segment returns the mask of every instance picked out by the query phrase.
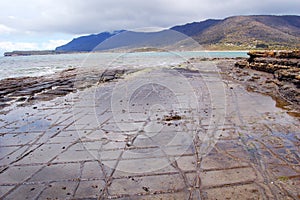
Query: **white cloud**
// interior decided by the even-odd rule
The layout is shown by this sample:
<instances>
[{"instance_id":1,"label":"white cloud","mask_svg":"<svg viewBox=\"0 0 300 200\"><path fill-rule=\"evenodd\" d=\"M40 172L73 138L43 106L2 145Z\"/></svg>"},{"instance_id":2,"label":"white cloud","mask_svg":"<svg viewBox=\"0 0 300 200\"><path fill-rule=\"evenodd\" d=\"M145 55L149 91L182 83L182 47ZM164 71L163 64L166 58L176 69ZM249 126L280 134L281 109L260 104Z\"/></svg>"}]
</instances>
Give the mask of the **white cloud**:
<instances>
[{"instance_id":1,"label":"white cloud","mask_svg":"<svg viewBox=\"0 0 300 200\"><path fill-rule=\"evenodd\" d=\"M47 42L45 42L40 45L40 49L52 50L59 46L63 45L69 42L69 40L50 40Z\"/></svg>"},{"instance_id":2,"label":"white cloud","mask_svg":"<svg viewBox=\"0 0 300 200\"><path fill-rule=\"evenodd\" d=\"M12 42L6 41L0 42L0 52L2 53L7 51L22 50L54 50L56 47L67 43L70 40L49 40L49 41L41 43L35 42Z\"/></svg>"},{"instance_id":3,"label":"white cloud","mask_svg":"<svg viewBox=\"0 0 300 200\"><path fill-rule=\"evenodd\" d=\"M232 15L263 14L299 14L300 0L263 0L254 0L250 1L242 0L214 0L210 1L206 0L187 0L183 1L173 0L153 0L149 1L133 0L84 0L86 1L78 0L25 0L14 0L12 4L11 1L0 1L1 10L0 17L0 23L18 30L26 31L45 32L49 33L56 32L74 34L83 34L122 29L131 29L143 27L167 27L179 24L202 20L208 18L223 18Z\"/></svg>"},{"instance_id":4,"label":"white cloud","mask_svg":"<svg viewBox=\"0 0 300 200\"><path fill-rule=\"evenodd\" d=\"M22 50L35 49L52 49L65 43L78 35L125 29L133 29L147 27L158 27L167 28L175 25L204 20L210 18L223 18L234 15L265 14L294 14L299 15L300 0L254 0L250 1L242 0L187 0L183 1L173 0L153 0L149 1L133 0L46 0L18 0L8 1L2 0L0 3L0 51Z\"/></svg>"},{"instance_id":5,"label":"white cloud","mask_svg":"<svg viewBox=\"0 0 300 200\"><path fill-rule=\"evenodd\" d=\"M0 35L5 34L9 34L15 32L15 29L9 27L2 24L0 24Z\"/></svg>"},{"instance_id":6,"label":"white cloud","mask_svg":"<svg viewBox=\"0 0 300 200\"><path fill-rule=\"evenodd\" d=\"M7 41L5 42L0 42L0 50L4 51L21 50L29 50L38 49L38 45L37 43L21 42L11 42Z\"/></svg>"}]
</instances>

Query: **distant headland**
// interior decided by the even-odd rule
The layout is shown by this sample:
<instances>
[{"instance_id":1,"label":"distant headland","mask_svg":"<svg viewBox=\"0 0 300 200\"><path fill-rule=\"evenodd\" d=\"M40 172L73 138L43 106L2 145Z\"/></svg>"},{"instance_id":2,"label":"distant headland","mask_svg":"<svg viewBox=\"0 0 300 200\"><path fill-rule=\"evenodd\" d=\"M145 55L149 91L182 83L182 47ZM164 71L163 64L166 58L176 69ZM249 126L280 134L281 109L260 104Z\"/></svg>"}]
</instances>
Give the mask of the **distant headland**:
<instances>
[{"instance_id":1,"label":"distant headland","mask_svg":"<svg viewBox=\"0 0 300 200\"><path fill-rule=\"evenodd\" d=\"M37 55L47 55L52 54L56 54L60 53L54 50L43 50L41 51L18 51L6 52L5 51L4 56L22 56Z\"/></svg>"}]
</instances>

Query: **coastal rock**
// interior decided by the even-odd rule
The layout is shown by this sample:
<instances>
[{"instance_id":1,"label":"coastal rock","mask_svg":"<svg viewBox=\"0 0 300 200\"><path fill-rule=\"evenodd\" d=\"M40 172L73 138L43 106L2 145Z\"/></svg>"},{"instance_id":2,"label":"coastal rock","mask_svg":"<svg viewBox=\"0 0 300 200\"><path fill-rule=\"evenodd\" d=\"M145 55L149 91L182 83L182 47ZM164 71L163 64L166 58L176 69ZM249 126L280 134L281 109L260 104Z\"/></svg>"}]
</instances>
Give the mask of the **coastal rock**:
<instances>
[{"instance_id":1,"label":"coastal rock","mask_svg":"<svg viewBox=\"0 0 300 200\"><path fill-rule=\"evenodd\" d=\"M235 63L235 66L240 68L244 68L249 66L249 63L247 61L243 60L241 61L239 61Z\"/></svg>"},{"instance_id":2,"label":"coastal rock","mask_svg":"<svg viewBox=\"0 0 300 200\"><path fill-rule=\"evenodd\" d=\"M249 59L236 62L234 66L239 70L243 69L247 73L251 70L259 71L266 74L260 77L258 76L249 75L246 79L250 85L257 84L262 85L265 89L262 90L269 94L274 93L278 90L280 96L284 98L289 102L292 102L299 106L300 104L300 50L296 50L292 51L251 51L247 54L251 56ZM273 76L266 78L268 73ZM236 74L244 74L240 72Z\"/></svg>"},{"instance_id":3,"label":"coastal rock","mask_svg":"<svg viewBox=\"0 0 300 200\"><path fill-rule=\"evenodd\" d=\"M300 71L300 50L296 50L294 51L251 51L247 54L251 57L247 60L243 60L235 63L235 67L243 68L248 67L255 70L274 74L274 76L280 80L285 80L297 83L299 79Z\"/></svg>"},{"instance_id":4,"label":"coastal rock","mask_svg":"<svg viewBox=\"0 0 300 200\"><path fill-rule=\"evenodd\" d=\"M279 88L279 92L287 99L292 99L292 102L294 102L298 104L299 106L300 104L300 95L299 90L296 90L298 89L290 85L286 85L284 86Z\"/></svg>"},{"instance_id":5,"label":"coastal rock","mask_svg":"<svg viewBox=\"0 0 300 200\"><path fill-rule=\"evenodd\" d=\"M289 59L294 58L299 59L300 57L300 50L295 50L287 51L289 50L281 51L277 51L273 50L275 51L250 51L247 53L250 57L250 60L260 57L266 58L267 57L278 58L282 59L283 58L287 58Z\"/></svg>"},{"instance_id":6,"label":"coastal rock","mask_svg":"<svg viewBox=\"0 0 300 200\"><path fill-rule=\"evenodd\" d=\"M300 86L300 78L299 80L300 74L300 68L289 68L291 69L281 70L276 71L275 76L278 80L283 81L281 80L288 81L289 81L295 84L296 85Z\"/></svg>"},{"instance_id":7,"label":"coastal rock","mask_svg":"<svg viewBox=\"0 0 300 200\"><path fill-rule=\"evenodd\" d=\"M0 108L6 107L15 102L21 105L34 103L36 101L40 100L44 100L48 101L57 97L64 96L72 92L75 92L79 89L83 89L95 85L100 82L105 82L120 78L128 70L116 69L108 70L103 72L103 70L85 71L79 70L74 68L70 68L46 77L47 76L35 77L27 77L9 78L0 80L0 101L1 103Z\"/></svg>"},{"instance_id":8,"label":"coastal rock","mask_svg":"<svg viewBox=\"0 0 300 200\"><path fill-rule=\"evenodd\" d=\"M273 73L274 75L275 71L284 69L288 69L291 67L283 65L279 65L275 64L275 65L271 63L259 62L253 62L249 64L249 67L256 70L261 71L267 72L269 73Z\"/></svg>"}]
</instances>

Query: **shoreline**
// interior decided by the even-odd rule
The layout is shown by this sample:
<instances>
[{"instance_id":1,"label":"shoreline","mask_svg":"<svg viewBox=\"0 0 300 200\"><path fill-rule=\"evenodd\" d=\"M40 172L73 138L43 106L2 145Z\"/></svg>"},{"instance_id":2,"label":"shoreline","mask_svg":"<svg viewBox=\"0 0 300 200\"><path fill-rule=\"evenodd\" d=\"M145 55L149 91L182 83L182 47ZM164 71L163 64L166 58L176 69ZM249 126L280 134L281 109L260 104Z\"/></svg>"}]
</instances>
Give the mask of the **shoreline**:
<instances>
[{"instance_id":1,"label":"shoreline","mask_svg":"<svg viewBox=\"0 0 300 200\"><path fill-rule=\"evenodd\" d=\"M67 52L57 52L53 50L29 51L20 51L4 52L2 56L0 56L0 58L3 57L9 57L28 56L39 56L52 55L71 54L80 54L99 53L145 53L149 52L150 53L154 53L158 51L147 51L143 52L137 51L131 51L129 48L128 50L124 50L120 51L121 52L111 50L107 51L85 51L79 52L81 51ZM194 50L184 51L186 50L178 51L170 51L166 50L161 52L210 52L214 53L221 52L248 52L251 50ZM29 53L32 52L34 53Z\"/></svg>"},{"instance_id":2,"label":"shoreline","mask_svg":"<svg viewBox=\"0 0 300 200\"><path fill-rule=\"evenodd\" d=\"M40 101L47 101L64 96L70 93L90 87L97 84L116 80L127 74L142 70L144 68L137 69L129 68L127 69L123 68L121 69L105 70L94 68L70 68L48 75L28 77L17 77L1 79L0 82L0 109L16 104L19 106L31 105ZM261 94L269 96L277 102L278 107L290 112L293 116L300 117L300 104L291 101L281 95L277 88L279 84L276 78L267 73L249 69L243 69L233 66L238 62L243 61L243 58L192 58L187 61L190 62L216 62L217 66L221 69L221 74L234 81L246 88L250 92L257 92ZM84 84L80 79L89 79L89 82ZM180 66L184 65L184 63L177 65ZM251 81L246 81L248 79ZM78 85L79 83L83 85Z\"/></svg>"},{"instance_id":3,"label":"shoreline","mask_svg":"<svg viewBox=\"0 0 300 200\"><path fill-rule=\"evenodd\" d=\"M166 53L148 52L143 54L137 53L128 54L128 60L126 54L114 53L107 53L101 52L70 54L51 55L19 57L2 57L1 62L0 71L1 72L0 80L7 78L25 77L26 76L33 77L41 75L46 75L48 76L53 74L56 72L62 71L71 67L83 68L92 66L97 65L100 67L105 66L112 61L119 58L124 57L127 59L124 65L133 65L137 64L141 66L149 67L154 66L160 66L159 60L164 56L167 60L161 62L168 62L176 64L180 62L187 60L192 57L200 57L204 58L211 59L215 57L224 57L228 58L241 57L247 57L246 52L217 52L195 51L193 52L172 52ZM142 57L149 58L149 63L143 62ZM138 59L136 61L131 58L136 55Z\"/></svg>"},{"instance_id":4,"label":"shoreline","mask_svg":"<svg viewBox=\"0 0 300 200\"><path fill-rule=\"evenodd\" d=\"M0 80L0 113L3 108L12 106L14 103L18 106L23 106L32 105L38 102L43 101L49 101L54 99L58 97L62 97L74 92L85 89L97 84L106 82L121 78L121 76L127 73L134 71L133 69L121 69L103 70L95 68L88 68L84 69L80 68L69 68L53 74L49 76L28 77L24 77L8 78Z\"/></svg>"}]
</instances>

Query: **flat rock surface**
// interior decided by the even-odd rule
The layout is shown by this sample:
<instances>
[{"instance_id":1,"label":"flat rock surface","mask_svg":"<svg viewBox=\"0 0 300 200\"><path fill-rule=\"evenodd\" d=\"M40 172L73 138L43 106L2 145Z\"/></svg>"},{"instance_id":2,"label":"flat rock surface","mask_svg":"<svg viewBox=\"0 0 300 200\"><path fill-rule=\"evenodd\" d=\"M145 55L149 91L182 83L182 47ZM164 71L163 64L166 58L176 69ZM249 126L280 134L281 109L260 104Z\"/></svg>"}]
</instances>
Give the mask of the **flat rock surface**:
<instances>
[{"instance_id":1,"label":"flat rock surface","mask_svg":"<svg viewBox=\"0 0 300 200\"><path fill-rule=\"evenodd\" d=\"M193 61L190 65L180 68L157 68L140 70L113 81L104 81L85 89L46 101L35 101L34 104L19 106L10 105L2 109L0 120L0 199L7 199L299 199L300 169L299 147L300 145L299 120L288 114L286 110L275 107L276 103L271 97L249 91L244 86L228 77L219 75L220 69L215 67L212 61ZM81 82L72 86L81 88Z\"/></svg>"}]
</instances>

